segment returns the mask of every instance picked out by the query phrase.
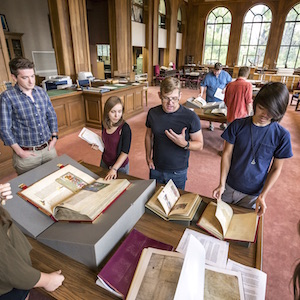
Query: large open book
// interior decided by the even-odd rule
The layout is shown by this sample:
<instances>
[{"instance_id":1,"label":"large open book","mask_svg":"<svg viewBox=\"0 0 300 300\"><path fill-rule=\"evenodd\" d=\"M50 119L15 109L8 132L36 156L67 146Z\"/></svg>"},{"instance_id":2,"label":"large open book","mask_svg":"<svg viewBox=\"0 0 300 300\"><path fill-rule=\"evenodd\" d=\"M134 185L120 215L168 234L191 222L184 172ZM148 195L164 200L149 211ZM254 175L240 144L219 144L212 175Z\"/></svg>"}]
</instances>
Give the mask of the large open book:
<instances>
[{"instance_id":1,"label":"large open book","mask_svg":"<svg viewBox=\"0 0 300 300\"><path fill-rule=\"evenodd\" d=\"M258 223L259 219L255 211L247 213L243 213L235 214L232 208L228 204L223 201L218 201L217 204L213 202L210 202L205 209L203 213L197 223L197 225L221 240L233 240L249 242L255 242Z\"/></svg>"},{"instance_id":2,"label":"large open book","mask_svg":"<svg viewBox=\"0 0 300 300\"><path fill-rule=\"evenodd\" d=\"M174 220L191 221L193 218L202 199L198 194L188 193L181 195L180 194L177 188L172 180L170 180L165 187L160 187L157 191L145 205L147 208L166 220Z\"/></svg>"},{"instance_id":3,"label":"large open book","mask_svg":"<svg viewBox=\"0 0 300 300\"><path fill-rule=\"evenodd\" d=\"M55 220L72 221L81 221L92 222L104 212L126 189L131 183L125 179L118 179L105 181L103 178L95 179L89 175L71 165L68 165L47 176L18 193L18 195L32 204L46 214L50 216Z\"/></svg>"},{"instance_id":4,"label":"large open book","mask_svg":"<svg viewBox=\"0 0 300 300\"><path fill-rule=\"evenodd\" d=\"M92 131L84 127L81 131L78 136L82 139L89 143L93 145L93 144L98 146L98 148L102 153L104 150L104 144L101 137Z\"/></svg>"},{"instance_id":5,"label":"large open book","mask_svg":"<svg viewBox=\"0 0 300 300\"><path fill-rule=\"evenodd\" d=\"M149 247L166 250L173 250L172 246L158 241L150 238L144 235L137 230L133 229L113 255L98 274L98 278L96 284L111 292L113 294L121 298L125 298L128 292L134 273L139 261L139 259L143 249Z\"/></svg>"},{"instance_id":6,"label":"large open book","mask_svg":"<svg viewBox=\"0 0 300 300\"><path fill-rule=\"evenodd\" d=\"M142 254L131 284L129 292L126 299L130 300L137 299L154 299L158 300L169 299L179 300L183 299L188 300L199 300L203 299L207 300L214 299L244 299L244 294L242 282L241 273L205 265L205 250L201 243L194 237L190 236L189 242L185 256L180 253L149 248L143 250Z\"/></svg>"}]
</instances>

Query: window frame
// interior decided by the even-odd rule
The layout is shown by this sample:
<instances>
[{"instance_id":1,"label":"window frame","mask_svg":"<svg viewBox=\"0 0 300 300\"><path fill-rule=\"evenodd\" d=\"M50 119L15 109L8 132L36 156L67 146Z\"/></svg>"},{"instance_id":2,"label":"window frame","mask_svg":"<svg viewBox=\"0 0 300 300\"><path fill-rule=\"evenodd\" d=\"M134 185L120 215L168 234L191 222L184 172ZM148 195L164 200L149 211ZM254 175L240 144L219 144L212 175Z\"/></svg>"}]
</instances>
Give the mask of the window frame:
<instances>
[{"instance_id":1,"label":"window frame","mask_svg":"<svg viewBox=\"0 0 300 300\"><path fill-rule=\"evenodd\" d=\"M211 10L207 16L205 27L204 49L203 58L203 63L210 62L207 64L213 64L216 62L220 62L225 65L227 60L228 51L230 35L232 22L232 16L231 12L227 7L223 6L218 6ZM218 25L222 25L222 26L219 45L214 43L214 39L216 31L216 26L220 26ZM223 45L223 38L224 28L225 24L230 26L227 43ZM212 43L208 45L207 40L208 26L209 26L212 25L214 29L213 28ZM220 56L222 51L222 47L227 47L226 56L225 61L221 61ZM219 47L218 53L218 57L217 59L213 58L213 48L215 47ZM226 9L226 13L225 13L221 15L220 14L219 10L217 15L215 12L220 9ZM224 21L224 17L228 14L230 15L230 22ZM209 20L212 13L215 17L214 18L214 22L211 23ZM205 49L210 48L210 51L209 58L206 57L207 53ZM217 22L218 18L222 18L222 22Z\"/></svg>"}]
</instances>

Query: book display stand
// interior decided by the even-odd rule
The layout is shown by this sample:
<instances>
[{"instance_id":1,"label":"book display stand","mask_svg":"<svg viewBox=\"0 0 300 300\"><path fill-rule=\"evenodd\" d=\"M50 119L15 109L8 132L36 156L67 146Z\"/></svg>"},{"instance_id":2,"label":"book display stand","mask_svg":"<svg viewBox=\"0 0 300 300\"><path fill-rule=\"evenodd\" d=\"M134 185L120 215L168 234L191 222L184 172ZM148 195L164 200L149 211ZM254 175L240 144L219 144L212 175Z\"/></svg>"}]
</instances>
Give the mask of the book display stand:
<instances>
[{"instance_id":1,"label":"book display stand","mask_svg":"<svg viewBox=\"0 0 300 300\"><path fill-rule=\"evenodd\" d=\"M10 182L14 198L7 203L6 208L15 222L24 233L36 239L40 242L71 257L92 269L96 269L101 262L128 231L132 229L136 223L145 212L145 204L155 191L155 180L137 180L131 181L131 185L99 218L94 224L61 222L56 222L29 203L20 198L16 193L20 190L19 185L23 183L28 186L57 170L59 164L65 165L70 164L88 174L96 179L98 176L66 155L62 155L45 164L17 177Z\"/></svg>"}]
</instances>

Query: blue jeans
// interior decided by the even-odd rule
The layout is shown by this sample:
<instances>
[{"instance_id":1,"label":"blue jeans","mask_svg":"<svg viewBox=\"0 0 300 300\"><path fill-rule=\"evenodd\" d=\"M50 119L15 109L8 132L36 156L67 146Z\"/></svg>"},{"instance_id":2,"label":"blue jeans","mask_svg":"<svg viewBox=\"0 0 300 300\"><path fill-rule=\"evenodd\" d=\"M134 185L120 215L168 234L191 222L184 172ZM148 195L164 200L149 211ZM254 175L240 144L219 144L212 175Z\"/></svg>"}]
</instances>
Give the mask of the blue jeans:
<instances>
[{"instance_id":1,"label":"blue jeans","mask_svg":"<svg viewBox=\"0 0 300 300\"><path fill-rule=\"evenodd\" d=\"M123 167L119 168L118 171L119 172L124 173L128 175L129 173L129 163ZM109 169L109 167L105 164L103 160L101 158L100 167L107 169Z\"/></svg>"},{"instance_id":2,"label":"blue jeans","mask_svg":"<svg viewBox=\"0 0 300 300\"><path fill-rule=\"evenodd\" d=\"M165 184L171 179L172 179L177 188L180 189L184 190L185 189L185 185L187 178L187 169L182 170L178 171L168 172L161 171L154 169L150 169L150 176L149 174L150 179L156 179L157 183Z\"/></svg>"}]
</instances>

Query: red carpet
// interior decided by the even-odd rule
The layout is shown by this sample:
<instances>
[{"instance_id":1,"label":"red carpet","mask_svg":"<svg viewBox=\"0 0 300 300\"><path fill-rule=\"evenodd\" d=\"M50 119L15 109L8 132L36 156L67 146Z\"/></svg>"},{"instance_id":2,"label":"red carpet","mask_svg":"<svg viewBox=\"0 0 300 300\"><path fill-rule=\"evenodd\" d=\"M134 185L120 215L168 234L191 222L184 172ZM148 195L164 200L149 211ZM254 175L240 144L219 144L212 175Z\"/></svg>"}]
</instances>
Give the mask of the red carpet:
<instances>
[{"instance_id":1,"label":"red carpet","mask_svg":"<svg viewBox=\"0 0 300 300\"><path fill-rule=\"evenodd\" d=\"M296 260L300 258L300 238L297 233L297 224L300 214L299 196L300 194L299 171L300 161L300 112L295 112L295 106L290 106L281 124L291 132L294 157L285 161L281 176L269 194L267 200L268 207L264 221L263 260L263 271L267 273L267 299L292 299L292 291L290 283ZM220 164L220 157L217 152L222 149L223 142L220 136L222 131L218 128L219 124L215 123L215 132L208 131L208 122L201 121L204 139L204 149L199 152L192 152L190 158L190 166L188 172L188 179L185 190L196 192L202 195L210 197L214 188L218 185ZM150 87L148 91L148 108L144 107L144 113L127 120L132 130L132 144L129 156L130 162L130 174L142 178L148 179L148 170L145 158L144 139L146 127L145 122L148 109L160 103L157 93L159 87ZM93 150L87 143L78 138L79 131L59 139L57 146L58 154L66 154L76 160L82 160L95 165L100 165L101 152ZM198 90L183 89L183 103L188 97L197 96ZM13 176L1 179L1 183L12 178ZM36 296L30 299L38 299Z\"/></svg>"}]
</instances>

